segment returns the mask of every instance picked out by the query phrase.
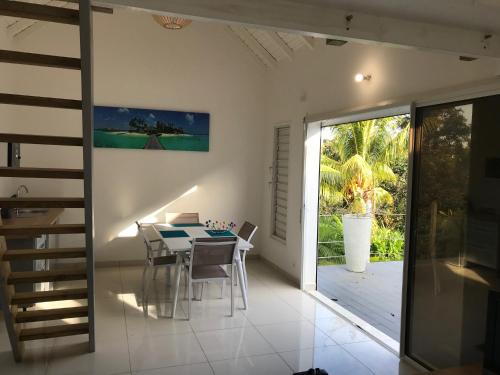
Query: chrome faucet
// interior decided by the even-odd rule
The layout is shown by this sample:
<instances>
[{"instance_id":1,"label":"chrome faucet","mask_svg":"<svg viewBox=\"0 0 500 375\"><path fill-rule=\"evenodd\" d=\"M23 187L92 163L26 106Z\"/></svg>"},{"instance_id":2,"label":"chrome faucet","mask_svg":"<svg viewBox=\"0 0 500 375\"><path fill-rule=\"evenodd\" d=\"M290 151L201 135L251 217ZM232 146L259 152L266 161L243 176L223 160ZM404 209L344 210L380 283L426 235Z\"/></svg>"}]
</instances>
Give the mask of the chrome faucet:
<instances>
[{"instance_id":1,"label":"chrome faucet","mask_svg":"<svg viewBox=\"0 0 500 375\"><path fill-rule=\"evenodd\" d=\"M26 185L19 185L16 192L16 197L19 198L21 197L22 193L24 194L28 194L29 192L29 190ZM20 215L19 214L19 208L16 208L16 216Z\"/></svg>"},{"instance_id":2,"label":"chrome faucet","mask_svg":"<svg viewBox=\"0 0 500 375\"><path fill-rule=\"evenodd\" d=\"M19 185L17 189L16 195L18 198L21 197L21 192L24 191L24 194L28 194L29 192L29 190L26 185Z\"/></svg>"}]
</instances>

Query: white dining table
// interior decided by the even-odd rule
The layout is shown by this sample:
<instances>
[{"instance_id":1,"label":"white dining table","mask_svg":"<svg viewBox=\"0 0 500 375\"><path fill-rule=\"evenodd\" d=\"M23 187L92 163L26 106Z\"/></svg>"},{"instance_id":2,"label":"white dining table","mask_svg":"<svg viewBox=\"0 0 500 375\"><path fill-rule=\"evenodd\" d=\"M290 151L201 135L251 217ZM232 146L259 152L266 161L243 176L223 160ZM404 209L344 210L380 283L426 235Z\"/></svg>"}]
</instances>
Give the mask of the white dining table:
<instances>
[{"instance_id":1,"label":"white dining table","mask_svg":"<svg viewBox=\"0 0 500 375\"><path fill-rule=\"evenodd\" d=\"M207 228L201 225L186 224L184 227L181 223L176 225L161 223L154 223L153 227L159 238L161 238L167 250L168 251L177 255L175 270L175 282L174 297L172 311L172 318L174 318L177 306L183 260L187 254L191 251L193 238L204 238L213 237L207 232ZM252 244L234 234L234 236L238 238L237 251L235 251L235 261L237 269L239 282L244 306L246 310L248 306L247 291L241 258L240 251L248 251L254 248ZM181 231L187 234L182 233L183 236L164 237L161 232L165 231Z\"/></svg>"}]
</instances>

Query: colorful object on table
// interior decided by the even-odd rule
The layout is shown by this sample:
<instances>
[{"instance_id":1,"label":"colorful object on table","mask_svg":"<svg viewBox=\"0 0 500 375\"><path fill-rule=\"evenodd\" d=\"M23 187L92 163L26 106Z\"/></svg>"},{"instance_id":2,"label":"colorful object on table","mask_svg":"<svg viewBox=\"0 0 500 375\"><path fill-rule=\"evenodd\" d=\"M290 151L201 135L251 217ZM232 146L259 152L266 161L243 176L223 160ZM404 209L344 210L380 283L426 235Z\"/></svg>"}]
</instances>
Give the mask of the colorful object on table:
<instances>
[{"instance_id":1,"label":"colorful object on table","mask_svg":"<svg viewBox=\"0 0 500 375\"><path fill-rule=\"evenodd\" d=\"M234 222L218 221L213 221L209 219L205 222L205 226L209 229L213 231L230 231L234 230L235 227L236 229L236 225Z\"/></svg>"},{"instance_id":2,"label":"colorful object on table","mask_svg":"<svg viewBox=\"0 0 500 375\"><path fill-rule=\"evenodd\" d=\"M185 231L181 230L172 230L170 231L160 231L160 235L161 234L163 238L178 238L191 237Z\"/></svg>"},{"instance_id":3,"label":"colorful object on table","mask_svg":"<svg viewBox=\"0 0 500 375\"><path fill-rule=\"evenodd\" d=\"M226 230L206 230L204 231L212 237L233 237L236 235L231 232L232 231Z\"/></svg>"}]
</instances>

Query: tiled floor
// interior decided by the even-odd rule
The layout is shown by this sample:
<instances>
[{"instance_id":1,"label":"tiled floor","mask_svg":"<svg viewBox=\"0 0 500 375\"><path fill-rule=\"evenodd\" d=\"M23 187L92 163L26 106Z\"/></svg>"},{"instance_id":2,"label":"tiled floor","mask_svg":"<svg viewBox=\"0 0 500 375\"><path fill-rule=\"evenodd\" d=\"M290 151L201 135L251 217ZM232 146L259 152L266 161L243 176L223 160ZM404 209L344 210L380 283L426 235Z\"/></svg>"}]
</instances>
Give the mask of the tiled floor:
<instances>
[{"instance_id":1,"label":"tiled floor","mask_svg":"<svg viewBox=\"0 0 500 375\"><path fill-rule=\"evenodd\" d=\"M364 273L349 272L344 265L318 266L318 290L327 297L333 299L339 304L366 322L399 342L400 338L401 311L402 299L403 267L403 261L395 261L391 262L382 262L370 263Z\"/></svg>"},{"instance_id":2,"label":"tiled floor","mask_svg":"<svg viewBox=\"0 0 500 375\"><path fill-rule=\"evenodd\" d=\"M248 263L250 291L249 301L250 307L247 311L241 310L242 302L238 297L235 317L229 317L230 308L229 299L219 300L220 288L214 284L207 288L202 302L193 301L192 321L185 320L186 301L181 302L176 320L169 319L171 303L164 287L166 280L163 272L159 276L150 298L149 317L145 318L140 307L140 267L130 267L98 269L96 276L96 303L97 349L95 353L86 353L85 335L30 343L24 363L15 364L11 355L3 322L0 328L0 369L2 374L27 374L70 375L93 374L104 375L119 374L168 375L257 374L270 375L289 374L315 367L323 368L331 375L356 374L401 375L414 374L414 370L361 332L306 294L298 290L273 270L261 262L253 261Z\"/></svg>"}]
</instances>

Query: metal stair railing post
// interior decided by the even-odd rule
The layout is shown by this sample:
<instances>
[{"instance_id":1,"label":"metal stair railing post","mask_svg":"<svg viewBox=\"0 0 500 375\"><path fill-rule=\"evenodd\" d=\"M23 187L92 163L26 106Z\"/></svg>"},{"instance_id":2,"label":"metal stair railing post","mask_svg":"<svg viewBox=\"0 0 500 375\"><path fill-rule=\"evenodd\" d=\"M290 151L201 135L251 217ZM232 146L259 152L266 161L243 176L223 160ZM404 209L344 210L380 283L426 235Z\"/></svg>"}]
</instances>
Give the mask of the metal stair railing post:
<instances>
[{"instance_id":1,"label":"metal stair railing post","mask_svg":"<svg viewBox=\"0 0 500 375\"><path fill-rule=\"evenodd\" d=\"M86 229L85 238L87 270L88 308L89 342L89 351L94 353L95 349L94 284L94 263L93 242L94 238L92 188L93 158L93 56L92 46L93 44L92 21L92 12L90 0L79 0L80 32L81 83L82 99L82 120L83 152L84 186L85 214L85 223Z\"/></svg>"}]
</instances>

